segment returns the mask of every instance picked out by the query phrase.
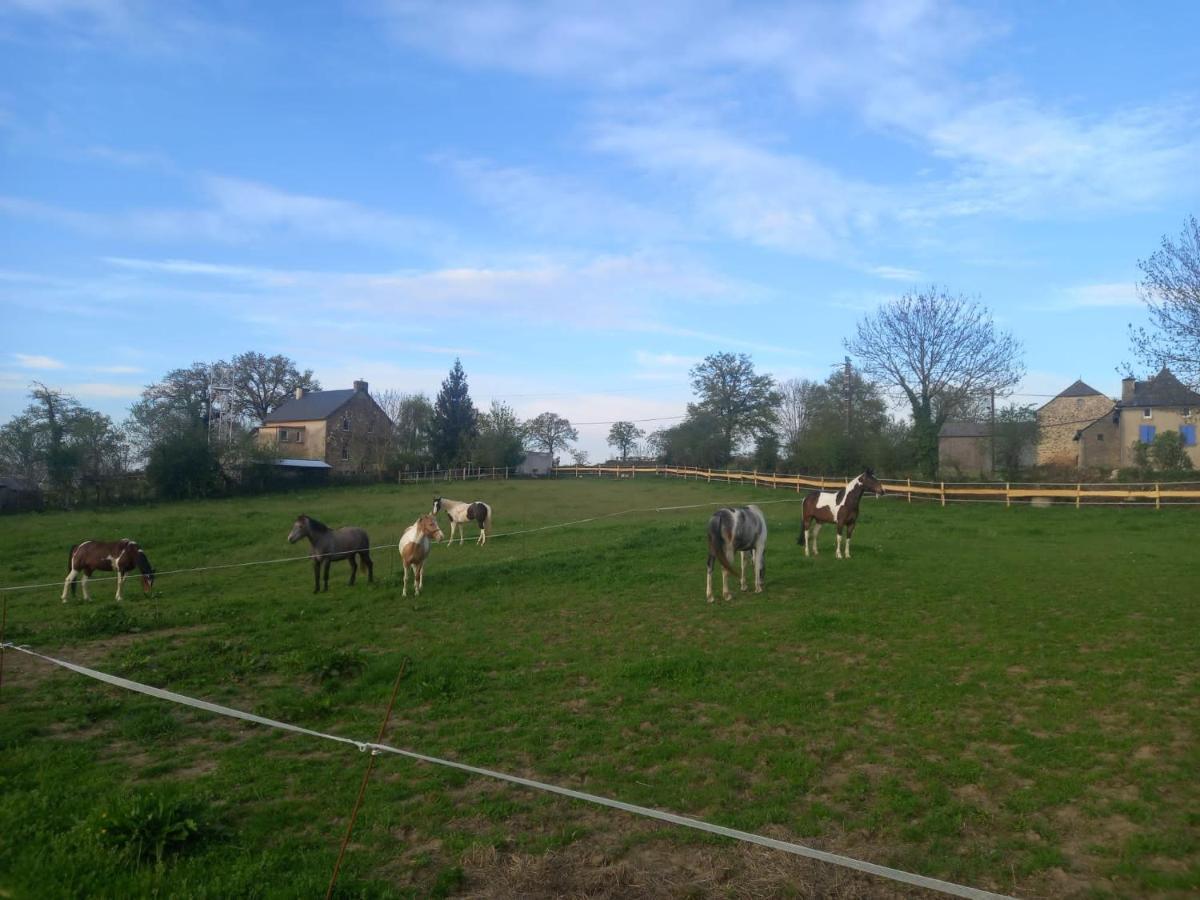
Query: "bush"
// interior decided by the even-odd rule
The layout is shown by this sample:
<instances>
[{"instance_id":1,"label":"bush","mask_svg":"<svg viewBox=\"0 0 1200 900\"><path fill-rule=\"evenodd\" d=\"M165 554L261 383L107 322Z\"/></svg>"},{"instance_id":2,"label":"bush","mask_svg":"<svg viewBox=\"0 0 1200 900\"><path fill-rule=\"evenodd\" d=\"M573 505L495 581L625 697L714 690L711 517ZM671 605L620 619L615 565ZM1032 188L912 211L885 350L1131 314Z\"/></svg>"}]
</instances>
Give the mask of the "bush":
<instances>
[{"instance_id":1,"label":"bush","mask_svg":"<svg viewBox=\"0 0 1200 900\"><path fill-rule=\"evenodd\" d=\"M174 797L155 792L142 791L122 796L112 808L99 813L96 835L101 845L115 852L136 866L152 862L161 866L166 857L181 852L202 840L213 829L203 822L209 806L205 800Z\"/></svg>"},{"instance_id":2,"label":"bush","mask_svg":"<svg viewBox=\"0 0 1200 900\"><path fill-rule=\"evenodd\" d=\"M217 456L209 444L205 433L201 431L191 431L168 438L151 449L145 475L158 496L164 499L195 499L210 496L217 492L221 483L221 472Z\"/></svg>"}]
</instances>

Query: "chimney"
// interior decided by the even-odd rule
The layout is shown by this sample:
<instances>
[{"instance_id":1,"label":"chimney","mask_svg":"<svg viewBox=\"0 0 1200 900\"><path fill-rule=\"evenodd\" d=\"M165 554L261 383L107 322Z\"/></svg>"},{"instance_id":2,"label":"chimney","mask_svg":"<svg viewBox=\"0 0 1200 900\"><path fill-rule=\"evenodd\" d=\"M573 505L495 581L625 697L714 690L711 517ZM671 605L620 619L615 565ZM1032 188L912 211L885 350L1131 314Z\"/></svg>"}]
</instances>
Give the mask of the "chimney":
<instances>
[{"instance_id":1,"label":"chimney","mask_svg":"<svg viewBox=\"0 0 1200 900\"><path fill-rule=\"evenodd\" d=\"M1128 403L1132 401L1134 393L1135 383L1135 377L1127 377L1122 379L1122 393L1121 397L1122 403Z\"/></svg>"},{"instance_id":2,"label":"chimney","mask_svg":"<svg viewBox=\"0 0 1200 900\"><path fill-rule=\"evenodd\" d=\"M307 393L307 389L302 387L296 387L294 391L294 395L296 400L302 399L305 394Z\"/></svg>"},{"instance_id":3,"label":"chimney","mask_svg":"<svg viewBox=\"0 0 1200 900\"><path fill-rule=\"evenodd\" d=\"M368 382L364 380L357 380L353 382L355 392L367 393L368 389Z\"/></svg>"}]
</instances>

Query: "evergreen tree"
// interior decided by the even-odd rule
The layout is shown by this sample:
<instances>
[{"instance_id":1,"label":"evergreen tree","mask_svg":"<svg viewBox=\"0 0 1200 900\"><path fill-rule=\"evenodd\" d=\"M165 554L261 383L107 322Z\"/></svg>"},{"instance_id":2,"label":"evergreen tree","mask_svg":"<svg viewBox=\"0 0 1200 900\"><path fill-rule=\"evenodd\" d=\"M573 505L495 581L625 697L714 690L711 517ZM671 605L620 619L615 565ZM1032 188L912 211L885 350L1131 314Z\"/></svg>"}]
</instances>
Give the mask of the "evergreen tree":
<instances>
[{"instance_id":1,"label":"evergreen tree","mask_svg":"<svg viewBox=\"0 0 1200 900\"><path fill-rule=\"evenodd\" d=\"M478 414L469 395L467 380L460 360L456 358L454 365L447 378L443 382L435 402L430 431L430 445L435 464L449 468L461 466L468 462L478 433Z\"/></svg>"}]
</instances>

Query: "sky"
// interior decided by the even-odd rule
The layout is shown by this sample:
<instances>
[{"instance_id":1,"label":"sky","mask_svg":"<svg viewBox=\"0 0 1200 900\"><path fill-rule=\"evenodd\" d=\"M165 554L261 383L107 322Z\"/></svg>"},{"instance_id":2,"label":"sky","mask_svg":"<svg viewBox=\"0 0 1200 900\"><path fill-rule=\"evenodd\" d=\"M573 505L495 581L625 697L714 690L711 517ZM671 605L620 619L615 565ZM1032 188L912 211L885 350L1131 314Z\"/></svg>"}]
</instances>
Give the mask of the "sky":
<instances>
[{"instance_id":1,"label":"sky","mask_svg":"<svg viewBox=\"0 0 1200 900\"><path fill-rule=\"evenodd\" d=\"M1027 374L1012 401L1039 405L1078 378L1117 396L1121 366L1134 360L1126 329L1147 320L1137 291L1138 263L1200 211L1200 69L1194 56L1200 4L1104 2L624 2L172 2L153 0L0 0L0 422L23 409L33 380L60 388L120 421L143 388L171 369L251 350L289 355L332 389L366 378L372 388L433 393L460 356L477 406L506 401L524 418L549 409L578 423L644 418L645 430L672 424L692 397L687 370L712 352L745 352L776 378L825 378L840 364L856 323L881 304L934 284L981 301L1023 344ZM580 426L580 447L603 459L608 424Z\"/></svg>"}]
</instances>

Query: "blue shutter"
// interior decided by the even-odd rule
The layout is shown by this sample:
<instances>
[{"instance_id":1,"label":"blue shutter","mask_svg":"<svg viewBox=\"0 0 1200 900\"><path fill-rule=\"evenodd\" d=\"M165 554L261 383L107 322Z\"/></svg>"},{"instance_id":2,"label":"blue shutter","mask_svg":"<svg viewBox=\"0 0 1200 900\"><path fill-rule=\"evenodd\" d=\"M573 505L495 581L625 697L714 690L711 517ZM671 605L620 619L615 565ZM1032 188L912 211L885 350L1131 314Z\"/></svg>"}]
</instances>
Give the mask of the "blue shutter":
<instances>
[{"instance_id":1,"label":"blue shutter","mask_svg":"<svg viewBox=\"0 0 1200 900\"><path fill-rule=\"evenodd\" d=\"M1184 446L1196 446L1196 425L1182 425L1180 431Z\"/></svg>"},{"instance_id":2,"label":"blue shutter","mask_svg":"<svg viewBox=\"0 0 1200 900\"><path fill-rule=\"evenodd\" d=\"M1144 444L1149 444L1153 443L1156 433L1156 426L1150 425L1141 425L1139 428L1139 441Z\"/></svg>"}]
</instances>

